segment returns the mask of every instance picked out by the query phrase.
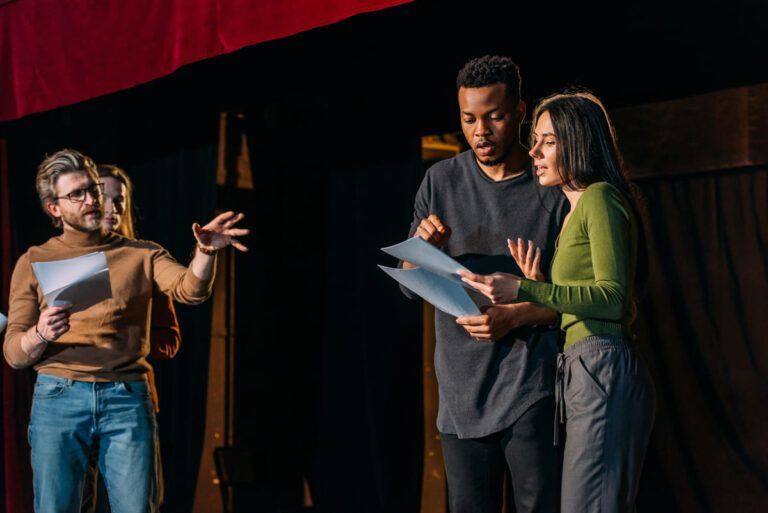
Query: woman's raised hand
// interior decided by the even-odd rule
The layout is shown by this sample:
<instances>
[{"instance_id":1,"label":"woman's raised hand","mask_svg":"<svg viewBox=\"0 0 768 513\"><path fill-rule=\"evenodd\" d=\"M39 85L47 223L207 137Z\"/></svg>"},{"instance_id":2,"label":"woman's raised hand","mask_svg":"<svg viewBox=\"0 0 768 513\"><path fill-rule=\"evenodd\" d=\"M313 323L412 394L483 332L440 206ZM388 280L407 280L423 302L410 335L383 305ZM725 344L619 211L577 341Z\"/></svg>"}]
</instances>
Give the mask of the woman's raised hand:
<instances>
[{"instance_id":1,"label":"woman's raised hand","mask_svg":"<svg viewBox=\"0 0 768 513\"><path fill-rule=\"evenodd\" d=\"M518 238L517 242L507 239L509 249L511 254L526 278L535 281L544 281L544 276L540 269L541 257L541 248L536 248L532 241L527 241L527 248L525 242L522 238Z\"/></svg>"}]
</instances>

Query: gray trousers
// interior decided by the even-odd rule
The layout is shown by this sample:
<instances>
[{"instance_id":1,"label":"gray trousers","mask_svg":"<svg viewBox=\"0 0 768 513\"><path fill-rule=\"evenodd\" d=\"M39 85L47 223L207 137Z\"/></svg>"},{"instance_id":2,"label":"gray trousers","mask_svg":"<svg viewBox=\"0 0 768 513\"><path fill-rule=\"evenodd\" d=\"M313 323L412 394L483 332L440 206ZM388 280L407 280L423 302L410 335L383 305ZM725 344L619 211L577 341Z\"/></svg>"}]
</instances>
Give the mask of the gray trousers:
<instances>
[{"instance_id":1,"label":"gray trousers","mask_svg":"<svg viewBox=\"0 0 768 513\"><path fill-rule=\"evenodd\" d=\"M648 370L632 345L621 337L594 336L580 340L559 357L557 393L558 420L565 424L565 440L561 497L561 513L631 513L635 511L635 499L646 450L654 419L655 405L655 389Z\"/></svg>"}]
</instances>

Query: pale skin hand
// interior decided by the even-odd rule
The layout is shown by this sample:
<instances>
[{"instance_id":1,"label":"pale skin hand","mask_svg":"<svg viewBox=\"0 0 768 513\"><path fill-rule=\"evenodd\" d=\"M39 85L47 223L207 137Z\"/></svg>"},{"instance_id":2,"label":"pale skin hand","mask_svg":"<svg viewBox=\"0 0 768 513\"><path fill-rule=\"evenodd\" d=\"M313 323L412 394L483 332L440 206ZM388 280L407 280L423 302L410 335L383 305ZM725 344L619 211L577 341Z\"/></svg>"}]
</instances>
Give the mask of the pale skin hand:
<instances>
[{"instance_id":1,"label":"pale skin hand","mask_svg":"<svg viewBox=\"0 0 768 513\"><path fill-rule=\"evenodd\" d=\"M499 272L487 275L482 275L461 270L457 273L462 277L462 281L468 284L490 299L495 304L514 302L517 298L521 279L515 275Z\"/></svg>"},{"instance_id":2,"label":"pale skin hand","mask_svg":"<svg viewBox=\"0 0 768 513\"><path fill-rule=\"evenodd\" d=\"M192 229L199 246L212 251L220 250L230 245L240 251L245 252L249 249L234 237L244 236L250 233L249 229L243 228L234 228L235 224L244 218L244 214L229 211L219 215L206 225L201 227L197 222L192 225ZM208 280L212 275L213 269L214 255L207 255L197 250L191 264L191 268L194 275L201 280Z\"/></svg>"},{"instance_id":3,"label":"pale skin hand","mask_svg":"<svg viewBox=\"0 0 768 513\"><path fill-rule=\"evenodd\" d=\"M517 298L521 279L517 276L510 274L497 272L489 275L483 275L462 271L458 271L463 281L471 286L486 296L495 304L514 302ZM540 248L536 248L532 241L527 241L527 244L519 237L516 243L507 239L509 251L528 280L544 281L544 276L540 269L541 253Z\"/></svg>"},{"instance_id":4,"label":"pale skin hand","mask_svg":"<svg viewBox=\"0 0 768 513\"><path fill-rule=\"evenodd\" d=\"M506 305L496 305L489 308L480 316L458 318L457 323L462 325L472 337L479 341L494 341L502 337L513 329L526 325L551 324L556 318L555 311L530 303L517 303ZM479 290L496 303L512 301L517 298L520 279L513 275L501 273L486 276L462 272L458 273L463 276L463 280ZM524 241L519 237L516 243L509 239L507 241L510 252L520 268L528 279L544 282L544 276L540 269L541 253L540 248L536 248L532 241ZM495 298L494 288L505 282L510 287L509 296ZM477 283L465 279L473 276L480 279L471 278Z\"/></svg>"},{"instance_id":5,"label":"pale skin hand","mask_svg":"<svg viewBox=\"0 0 768 513\"><path fill-rule=\"evenodd\" d=\"M544 281L544 276L540 269L541 257L541 248L537 248L531 240L527 241L527 248L525 242L522 238L518 238L516 243L507 238L508 247L511 254L526 278L535 281Z\"/></svg>"},{"instance_id":6,"label":"pale skin hand","mask_svg":"<svg viewBox=\"0 0 768 513\"><path fill-rule=\"evenodd\" d=\"M46 308L41 314L36 325L28 330L21 338L21 348L23 352L33 359L39 358L47 347L47 343L41 340L37 335L35 329L48 341L55 341L70 329L69 318L70 314L69 311L72 305L63 306Z\"/></svg>"},{"instance_id":7,"label":"pale skin hand","mask_svg":"<svg viewBox=\"0 0 768 513\"><path fill-rule=\"evenodd\" d=\"M430 214L427 218L422 219L414 234L437 247L442 247L447 243L451 235L451 230L449 226L443 223L441 219L436 214ZM415 268L416 266L407 261L402 263L405 269Z\"/></svg>"}]
</instances>

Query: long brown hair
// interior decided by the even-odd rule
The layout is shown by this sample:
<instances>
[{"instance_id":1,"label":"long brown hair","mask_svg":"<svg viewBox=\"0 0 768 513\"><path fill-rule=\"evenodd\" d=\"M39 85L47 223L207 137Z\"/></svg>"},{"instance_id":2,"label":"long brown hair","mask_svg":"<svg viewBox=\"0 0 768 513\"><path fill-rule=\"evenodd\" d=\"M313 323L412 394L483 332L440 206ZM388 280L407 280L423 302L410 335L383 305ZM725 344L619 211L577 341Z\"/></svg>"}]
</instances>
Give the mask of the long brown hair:
<instances>
[{"instance_id":1,"label":"long brown hair","mask_svg":"<svg viewBox=\"0 0 768 513\"><path fill-rule=\"evenodd\" d=\"M132 182L125 171L121 168L117 166L108 164L101 164L97 166L98 177L110 177L115 179L122 183L125 187L125 203L121 221L115 232L129 239L135 239L135 233L132 196L133 194L133 186Z\"/></svg>"},{"instance_id":2,"label":"long brown hair","mask_svg":"<svg viewBox=\"0 0 768 513\"><path fill-rule=\"evenodd\" d=\"M534 128L540 116L546 111L550 114L558 147L556 158L558 172L564 184L569 184L576 189L583 189L594 183L604 181L618 189L625 197L638 225L637 229L638 239L635 296L641 296L646 286L648 263L645 229L644 203L638 189L630 180L625 170L614 127L606 110L600 99L589 91L577 90L552 95L540 101L534 109L532 124Z\"/></svg>"}]
</instances>

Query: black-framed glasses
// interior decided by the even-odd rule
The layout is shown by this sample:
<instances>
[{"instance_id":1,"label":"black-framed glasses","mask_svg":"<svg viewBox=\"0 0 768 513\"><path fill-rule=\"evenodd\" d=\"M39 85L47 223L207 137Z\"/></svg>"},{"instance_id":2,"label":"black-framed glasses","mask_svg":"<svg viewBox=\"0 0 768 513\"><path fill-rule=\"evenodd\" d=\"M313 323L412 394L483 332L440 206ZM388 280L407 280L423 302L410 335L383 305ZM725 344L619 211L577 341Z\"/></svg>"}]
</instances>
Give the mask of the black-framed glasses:
<instances>
[{"instance_id":1,"label":"black-framed glasses","mask_svg":"<svg viewBox=\"0 0 768 513\"><path fill-rule=\"evenodd\" d=\"M92 183L89 187L77 189L69 193L62 196L54 197L55 200L67 198L70 202L77 203L84 202L86 198L86 194L90 194L93 199L100 200L104 184L102 183Z\"/></svg>"}]
</instances>

